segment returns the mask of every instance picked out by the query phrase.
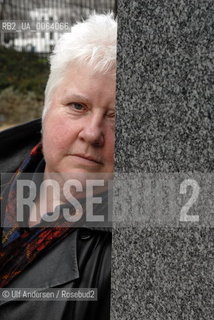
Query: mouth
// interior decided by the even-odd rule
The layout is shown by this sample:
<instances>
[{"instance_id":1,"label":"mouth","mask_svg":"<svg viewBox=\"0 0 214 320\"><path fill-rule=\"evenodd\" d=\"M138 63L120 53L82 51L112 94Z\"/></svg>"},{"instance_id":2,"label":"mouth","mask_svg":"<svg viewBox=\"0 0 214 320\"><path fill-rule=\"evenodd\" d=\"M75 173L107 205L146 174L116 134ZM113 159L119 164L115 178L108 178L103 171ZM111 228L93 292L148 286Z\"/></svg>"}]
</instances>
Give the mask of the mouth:
<instances>
[{"instance_id":1,"label":"mouth","mask_svg":"<svg viewBox=\"0 0 214 320\"><path fill-rule=\"evenodd\" d=\"M74 160L78 160L77 161L86 165L96 166L100 165L99 166L103 164L101 160L95 157L89 155L81 154L71 154L71 156Z\"/></svg>"}]
</instances>

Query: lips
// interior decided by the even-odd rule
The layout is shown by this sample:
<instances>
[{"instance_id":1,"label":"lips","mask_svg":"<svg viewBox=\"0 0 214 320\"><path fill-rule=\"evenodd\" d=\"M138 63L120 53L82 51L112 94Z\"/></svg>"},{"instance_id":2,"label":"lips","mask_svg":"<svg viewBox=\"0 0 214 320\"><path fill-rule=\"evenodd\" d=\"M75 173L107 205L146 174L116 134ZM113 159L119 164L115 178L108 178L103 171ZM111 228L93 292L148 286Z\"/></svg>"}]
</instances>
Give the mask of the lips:
<instances>
[{"instance_id":1,"label":"lips","mask_svg":"<svg viewBox=\"0 0 214 320\"><path fill-rule=\"evenodd\" d=\"M99 165L103 164L101 160L97 157L91 156L92 155L82 154L71 154L72 157L78 159L76 160L85 161L86 163Z\"/></svg>"}]
</instances>

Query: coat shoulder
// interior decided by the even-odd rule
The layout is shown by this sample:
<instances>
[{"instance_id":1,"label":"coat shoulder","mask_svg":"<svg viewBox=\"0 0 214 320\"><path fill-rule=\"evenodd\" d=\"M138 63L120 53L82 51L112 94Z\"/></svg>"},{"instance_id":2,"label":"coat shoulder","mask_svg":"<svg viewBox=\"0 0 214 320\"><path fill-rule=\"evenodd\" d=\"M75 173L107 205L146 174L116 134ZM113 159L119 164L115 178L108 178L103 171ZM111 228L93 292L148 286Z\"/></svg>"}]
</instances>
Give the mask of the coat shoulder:
<instances>
[{"instance_id":1,"label":"coat shoulder","mask_svg":"<svg viewBox=\"0 0 214 320\"><path fill-rule=\"evenodd\" d=\"M32 121L16 126L0 132L0 173L13 172L17 169L21 162L31 149L35 145L41 140L41 119L37 119Z\"/></svg>"}]
</instances>

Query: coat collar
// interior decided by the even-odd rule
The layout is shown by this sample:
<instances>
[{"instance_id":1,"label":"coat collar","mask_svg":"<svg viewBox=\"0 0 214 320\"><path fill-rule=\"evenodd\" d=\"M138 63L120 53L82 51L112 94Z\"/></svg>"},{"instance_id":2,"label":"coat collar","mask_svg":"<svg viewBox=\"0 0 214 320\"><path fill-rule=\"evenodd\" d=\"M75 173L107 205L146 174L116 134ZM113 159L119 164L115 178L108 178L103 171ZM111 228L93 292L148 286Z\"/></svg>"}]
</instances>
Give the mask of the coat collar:
<instances>
[{"instance_id":1,"label":"coat collar","mask_svg":"<svg viewBox=\"0 0 214 320\"><path fill-rule=\"evenodd\" d=\"M38 119L31 121L0 132L0 173L14 172L19 166L22 161L33 147L41 140L41 119Z\"/></svg>"},{"instance_id":2,"label":"coat collar","mask_svg":"<svg viewBox=\"0 0 214 320\"><path fill-rule=\"evenodd\" d=\"M79 271L77 259L77 239L78 233L76 229L62 241L61 241L54 247L50 250L45 253L45 258L37 259L30 265L16 278L6 287L9 288L39 288L43 290L50 288L61 286L66 283L74 280L79 278ZM5 301L0 301L0 305L6 304L9 300Z\"/></svg>"}]
</instances>

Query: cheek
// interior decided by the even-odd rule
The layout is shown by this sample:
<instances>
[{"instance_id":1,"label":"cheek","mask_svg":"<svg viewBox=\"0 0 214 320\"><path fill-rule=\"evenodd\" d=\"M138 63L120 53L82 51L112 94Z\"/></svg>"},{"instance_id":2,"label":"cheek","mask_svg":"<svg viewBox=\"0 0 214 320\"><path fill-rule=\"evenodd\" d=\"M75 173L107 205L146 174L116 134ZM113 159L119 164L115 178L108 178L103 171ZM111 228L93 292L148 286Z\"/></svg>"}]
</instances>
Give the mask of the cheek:
<instances>
[{"instance_id":1,"label":"cheek","mask_svg":"<svg viewBox=\"0 0 214 320\"><path fill-rule=\"evenodd\" d=\"M109 139L107 141L107 154L109 161L113 163L114 161L115 145L115 132L113 132L111 131L108 135Z\"/></svg>"},{"instance_id":2,"label":"cheek","mask_svg":"<svg viewBox=\"0 0 214 320\"><path fill-rule=\"evenodd\" d=\"M46 119L43 126L43 143L44 153L48 154L48 157L55 156L56 157L62 156L66 151L69 147L72 142L72 135L69 124L67 119L63 119L62 117L58 115L57 117L51 116Z\"/></svg>"}]
</instances>

